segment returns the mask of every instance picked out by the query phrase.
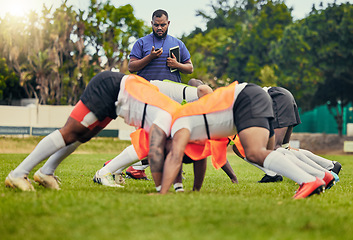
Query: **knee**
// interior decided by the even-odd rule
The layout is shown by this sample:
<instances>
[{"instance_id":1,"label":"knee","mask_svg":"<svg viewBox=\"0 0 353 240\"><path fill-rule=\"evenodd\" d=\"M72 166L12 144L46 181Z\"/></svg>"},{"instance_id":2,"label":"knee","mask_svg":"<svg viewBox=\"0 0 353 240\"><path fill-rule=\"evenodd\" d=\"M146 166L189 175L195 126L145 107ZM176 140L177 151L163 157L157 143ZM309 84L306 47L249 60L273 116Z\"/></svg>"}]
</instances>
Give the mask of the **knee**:
<instances>
[{"instance_id":1,"label":"knee","mask_svg":"<svg viewBox=\"0 0 353 240\"><path fill-rule=\"evenodd\" d=\"M264 150L259 149L255 149L253 150L248 150L246 153L246 159L251 162L255 163L261 166L263 166L263 163L267 155L266 151Z\"/></svg>"}]
</instances>

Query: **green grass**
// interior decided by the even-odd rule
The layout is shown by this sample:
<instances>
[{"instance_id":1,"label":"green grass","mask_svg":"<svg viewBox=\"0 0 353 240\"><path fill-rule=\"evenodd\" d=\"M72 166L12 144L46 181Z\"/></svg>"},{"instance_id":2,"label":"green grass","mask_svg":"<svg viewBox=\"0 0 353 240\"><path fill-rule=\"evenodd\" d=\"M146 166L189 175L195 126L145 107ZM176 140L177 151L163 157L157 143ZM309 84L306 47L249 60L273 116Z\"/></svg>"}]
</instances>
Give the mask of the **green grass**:
<instances>
[{"instance_id":1,"label":"green grass","mask_svg":"<svg viewBox=\"0 0 353 240\"><path fill-rule=\"evenodd\" d=\"M233 155L229 155L229 159L238 177L239 184L232 184L224 172L214 169L209 162L205 181L201 192L191 192L193 181L192 165L184 165L185 177L184 184L187 192L177 194L173 192L165 196L147 194L155 191L153 181L139 181L127 179L127 186L123 189L113 189L93 183L92 177L104 162L116 155L101 147L88 147L87 151L105 152L102 154L73 154L60 165L56 172L62 181L62 191L54 191L35 185L36 192L22 192L4 187L4 181L7 174L21 162L27 154L0 154L0 239L26 239L30 240L59 239L131 239L136 240L163 239L210 239L214 240L227 239L352 239L353 213L353 194L352 190L353 156L339 156L333 155L325 157L342 162L343 168L340 174L341 181L323 194L300 200L293 200L292 197L298 186L292 181L286 178L280 183L260 184L256 182L262 177L262 172ZM125 145L124 141L114 145ZM121 146L117 146L117 151L121 151ZM31 172L31 176L39 166ZM150 178L150 169L147 173Z\"/></svg>"}]
</instances>

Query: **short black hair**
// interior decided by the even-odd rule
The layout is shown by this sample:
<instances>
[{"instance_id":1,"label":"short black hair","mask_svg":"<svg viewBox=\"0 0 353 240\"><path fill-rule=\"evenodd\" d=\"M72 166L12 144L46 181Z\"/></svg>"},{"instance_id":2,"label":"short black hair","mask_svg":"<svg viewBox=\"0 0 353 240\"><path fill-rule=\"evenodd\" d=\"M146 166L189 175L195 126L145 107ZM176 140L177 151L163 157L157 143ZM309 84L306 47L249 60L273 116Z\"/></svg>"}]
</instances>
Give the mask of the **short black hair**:
<instances>
[{"instance_id":1,"label":"short black hair","mask_svg":"<svg viewBox=\"0 0 353 240\"><path fill-rule=\"evenodd\" d=\"M155 11L154 11L152 15L152 21L154 17L158 17L159 18L163 16L161 15L165 15L167 18L168 20L168 14L165 10L159 9Z\"/></svg>"}]
</instances>

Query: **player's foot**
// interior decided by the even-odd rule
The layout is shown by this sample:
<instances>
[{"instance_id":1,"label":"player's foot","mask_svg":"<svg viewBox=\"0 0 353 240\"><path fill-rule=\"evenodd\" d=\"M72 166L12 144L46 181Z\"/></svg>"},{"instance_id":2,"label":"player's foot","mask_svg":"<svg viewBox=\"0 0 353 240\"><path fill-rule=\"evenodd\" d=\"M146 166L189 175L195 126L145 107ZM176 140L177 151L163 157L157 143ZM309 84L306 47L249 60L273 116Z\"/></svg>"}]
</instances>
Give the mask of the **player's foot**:
<instances>
[{"instance_id":1,"label":"player's foot","mask_svg":"<svg viewBox=\"0 0 353 240\"><path fill-rule=\"evenodd\" d=\"M331 169L329 170L332 171L338 175L341 170L342 166L339 162L335 161L333 161L333 163L334 167Z\"/></svg>"},{"instance_id":2,"label":"player's foot","mask_svg":"<svg viewBox=\"0 0 353 240\"><path fill-rule=\"evenodd\" d=\"M113 187L122 188L125 186L122 186L116 183L114 179L112 174L110 173L103 175L99 175L99 171L97 171L93 178L93 181L96 183L106 186Z\"/></svg>"},{"instance_id":3,"label":"player's foot","mask_svg":"<svg viewBox=\"0 0 353 240\"><path fill-rule=\"evenodd\" d=\"M276 182L278 182L283 181L283 177L282 176L277 174L274 176L272 176L265 174L263 178L259 181L257 182L261 183Z\"/></svg>"},{"instance_id":4,"label":"player's foot","mask_svg":"<svg viewBox=\"0 0 353 240\"><path fill-rule=\"evenodd\" d=\"M296 193L293 197L295 199L300 199L308 197L314 194L319 194L324 191L326 183L325 185L325 182L323 180L316 177L316 180L311 182L301 184Z\"/></svg>"},{"instance_id":5,"label":"player's foot","mask_svg":"<svg viewBox=\"0 0 353 240\"><path fill-rule=\"evenodd\" d=\"M323 179L326 185L325 189L330 189L335 183L335 179L333 175L329 172L325 172L325 175Z\"/></svg>"},{"instance_id":6,"label":"player's foot","mask_svg":"<svg viewBox=\"0 0 353 240\"><path fill-rule=\"evenodd\" d=\"M335 172L331 171L329 172L334 176L335 180L335 183L339 182L339 177Z\"/></svg>"},{"instance_id":7,"label":"player's foot","mask_svg":"<svg viewBox=\"0 0 353 240\"><path fill-rule=\"evenodd\" d=\"M128 175L125 177L139 180L151 180L149 179L148 179L146 173L145 175L145 170L138 170L134 169L131 165L126 171L126 175Z\"/></svg>"},{"instance_id":8,"label":"player's foot","mask_svg":"<svg viewBox=\"0 0 353 240\"><path fill-rule=\"evenodd\" d=\"M175 183L174 186L175 192L184 192L183 184L181 183Z\"/></svg>"},{"instance_id":9,"label":"player's foot","mask_svg":"<svg viewBox=\"0 0 353 240\"><path fill-rule=\"evenodd\" d=\"M6 187L17 188L23 191L35 191L35 190L27 176L28 175L26 175L22 177L13 177L12 174L12 170L8 175L5 180L5 185Z\"/></svg>"},{"instance_id":10,"label":"player's foot","mask_svg":"<svg viewBox=\"0 0 353 240\"><path fill-rule=\"evenodd\" d=\"M114 172L113 177L116 183L120 185L125 184L126 184L124 176L126 174L120 173L121 174L115 173Z\"/></svg>"},{"instance_id":11,"label":"player's foot","mask_svg":"<svg viewBox=\"0 0 353 240\"><path fill-rule=\"evenodd\" d=\"M38 169L34 175L33 177L35 182L39 182L38 183L46 188L54 189L56 190L60 190L60 184L61 184L60 180L57 176L53 175L48 175L44 174Z\"/></svg>"},{"instance_id":12,"label":"player's foot","mask_svg":"<svg viewBox=\"0 0 353 240\"><path fill-rule=\"evenodd\" d=\"M120 185L122 184L126 184L124 177L125 174L123 173L117 174L119 173L116 173L112 174L114 179L116 183ZM112 161L113 160L109 160L105 162L103 166L103 167L107 165L108 163Z\"/></svg>"}]
</instances>

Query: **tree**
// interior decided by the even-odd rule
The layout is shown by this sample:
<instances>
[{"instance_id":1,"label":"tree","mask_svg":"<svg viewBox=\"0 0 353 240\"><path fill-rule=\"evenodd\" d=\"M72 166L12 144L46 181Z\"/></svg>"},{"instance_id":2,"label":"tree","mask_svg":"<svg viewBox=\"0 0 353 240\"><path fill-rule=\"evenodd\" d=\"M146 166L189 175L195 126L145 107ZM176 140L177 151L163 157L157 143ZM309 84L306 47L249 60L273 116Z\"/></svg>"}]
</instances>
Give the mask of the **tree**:
<instances>
[{"instance_id":1,"label":"tree","mask_svg":"<svg viewBox=\"0 0 353 240\"><path fill-rule=\"evenodd\" d=\"M134 14L132 6L129 4L120 7L116 7L110 4L110 0L104 3L95 0L91 0L91 4L89 8L87 19L85 22L85 39L93 51L93 61L107 70L110 70L114 68L119 69L123 72L127 71L127 68L123 69L125 63L130 52L129 47L132 42L137 38L141 37L146 34L148 30L143 21L136 18Z\"/></svg>"},{"instance_id":2,"label":"tree","mask_svg":"<svg viewBox=\"0 0 353 240\"><path fill-rule=\"evenodd\" d=\"M301 92L301 102L305 107L305 109L310 109L318 105L327 104L337 123L340 137L342 134L343 113L342 108L352 101L353 83L353 17L353 7L350 3L338 5L334 3L329 5L326 9L322 10L313 9L309 16L291 27L287 28L283 38L277 43L274 58L280 73L279 79L287 83L295 95ZM292 90L298 88L296 92ZM299 91L301 87L304 91Z\"/></svg>"},{"instance_id":3,"label":"tree","mask_svg":"<svg viewBox=\"0 0 353 240\"><path fill-rule=\"evenodd\" d=\"M8 67L6 63L6 59L4 58L0 58L0 101L3 101L7 103L7 104L10 103L13 98L18 98L20 97L22 92L19 85L19 79L14 72L10 69Z\"/></svg>"},{"instance_id":4,"label":"tree","mask_svg":"<svg viewBox=\"0 0 353 240\"><path fill-rule=\"evenodd\" d=\"M129 54L129 45L137 38L146 34L147 29L142 20L135 19L131 5L116 7L110 4L110 2L102 3L95 0L91 0L91 5L88 12L81 11L75 12L72 7L67 5L67 1L63 1L60 7L56 9L43 7L41 16L34 12L20 18L16 18L6 15L4 19L0 19L0 57L5 57L7 65L13 70L20 79L20 83L28 98L36 97L43 104L75 104L91 78L100 71L117 69L123 72L127 72L127 58Z\"/></svg>"},{"instance_id":5,"label":"tree","mask_svg":"<svg viewBox=\"0 0 353 240\"><path fill-rule=\"evenodd\" d=\"M217 1L216 5L211 5L215 15L214 18L200 11L198 14L208 20L207 25L208 28L202 33L193 32L189 37L201 39L200 34L204 37L203 41L210 39L209 35L215 32L216 29L220 29L219 33L222 36L215 36L217 40L216 46L223 46L216 48L211 48L213 58L204 56L212 66L207 68L208 75L215 79L222 85L230 81L251 82L261 84L261 79L264 79L262 74L268 72L268 68L272 63L269 53L272 40L276 41L281 37L285 27L293 22L289 10L282 1L247 0L235 1L234 5L230 5L228 1ZM199 46L196 52L191 52L194 61L195 55L209 51L209 46L205 49L206 44L200 41ZM195 67L195 74L199 73L198 65L194 63ZM189 41L185 42L189 47ZM203 67L202 71L207 70Z\"/></svg>"}]
</instances>

